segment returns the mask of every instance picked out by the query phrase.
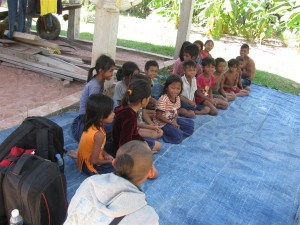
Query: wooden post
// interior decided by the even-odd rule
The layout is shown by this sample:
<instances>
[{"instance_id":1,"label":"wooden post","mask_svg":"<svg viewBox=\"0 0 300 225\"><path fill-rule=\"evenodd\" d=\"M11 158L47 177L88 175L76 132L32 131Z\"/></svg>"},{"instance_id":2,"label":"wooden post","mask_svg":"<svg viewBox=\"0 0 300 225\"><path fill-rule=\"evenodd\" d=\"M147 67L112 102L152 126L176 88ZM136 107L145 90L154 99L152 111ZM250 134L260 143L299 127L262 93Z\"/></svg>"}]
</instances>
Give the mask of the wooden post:
<instances>
[{"instance_id":1,"label":"wooden post","mask_svg":"<svg viewBox=\"0 0 300 225\"><path fill-rule=\"evenodd\" d=\"M68 26L67 35L68 39L72 40L79 39L80 29L80 8L78 9L70 9L69 11L68 22ZM69 0L70 3L80 3L80 0Z\"/></svg>"},{"instance_id":2,"label":"wooden post","mask_svg":"<svg viewBox=\"0 0 300 225\"><path fill-rule=\"evenodd\" d=\"M178 58L179 52L183 42L189 40L191 23L192 21L192 17L194 8L195 0L182 0L180 14L180 18L178 30L177 35L176 44L175 49L174 58Z\"/></svg>"},{"instance_id":3,"label":"wooden post","mask_svg":"<svg viewBox=\"0 0 300 225\"><path fill-rule=\"evenodd\" d=\"M92 66L94 66L97 59L101 54L107 54L115 60L118 29L119 17L119 10L116 4L117 0L94 0L96 7L96 12L94 29L94 33L92 53Z\"/></svg>"}]
</instances>

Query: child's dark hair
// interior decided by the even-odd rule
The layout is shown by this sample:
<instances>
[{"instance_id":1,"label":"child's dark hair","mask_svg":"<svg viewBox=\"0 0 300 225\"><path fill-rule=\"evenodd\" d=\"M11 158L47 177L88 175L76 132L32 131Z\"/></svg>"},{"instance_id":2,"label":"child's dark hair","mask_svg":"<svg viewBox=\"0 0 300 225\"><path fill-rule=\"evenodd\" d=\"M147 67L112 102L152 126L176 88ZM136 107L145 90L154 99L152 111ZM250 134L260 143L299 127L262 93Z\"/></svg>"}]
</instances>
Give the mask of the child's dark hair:
<instances>
[{"instance_id":1,"label":"child's dark hair","mask_svg":"<svg viewBox=\"0 0 300 225\"><path fill-rule=\"evenodd\" d=\"M151 88L150 84L146 80L138 79L130 82L126 93L125 93L123 98L121 102L121 105L125 106L129 104L130 103L137 103L145 98L146 98L150 97L151 93Z\"/></svg>"},{"instance_id":2,"label":"child's dark hair","mask_svg":"<svg viewBox=\"0 0 300 225\"><path fill-rule=\"evenodd\" d=\"M191 45L187 45L184 49L184 53L185 53L189 54L193 59L193 57L197 57L199 55L199 51L198 46L194 44L189 44Z\"/></svg>"},{"instance_id":3,"label":"child's dark hair","mask_svg":"<svg viewBox=\"0 0 300 225\"><path fill-rule=\"evenodd\" d=\"M146 62L145 66L144 70L145 68L145 71L149 70L149 69L151 66L156 67L159 69L159 65L158 65L157 61L153 60L150 60Z\"/></svg>"},{"instance_id":4,"label":"child's dark hair","mask_svg":"<svg viewBox=\"0 0 300 225\"><path fill-rule=\"evenodd\" d=\"M134 71L136 70L140 71L140 70L137 64L133 62L129 61L127 63L126 61L118 71L117 74L118 72L118 78L116 78L121 80L125 78L123 77L131 77L129 76L133 75Z\"/></svg>"},{"instance_id":5,"label":"child's dark hair","mask_svg":"<svg viewBox=\"0 0 300 225\"><path fill-rule=\"evenodd\" d=\"M150 87L151 85L151 78L150 78L147 76L142 74L138 74L134 76L133 76L131 80L131 82L138 80L143 80L149 83Z\"/></svg>"},{"instance_id":6,"label":"child's dark hair","mask_svg":"<svg viewBox=\"0 0 300 225\"><path fill-rule=\"evenodd\" d=\"M121 81L123 78L122 74L122 70L118 69L117 74L116 72L116 77L117 81Z\"/></svg>"},{"instance_id":7,"label":"child's dark hair","mask_svg":"<svg viewBox=\"0 0 300 225\"><path fill-rule=\"evenodd\" d=\"M196 42L195 40L193 44L197 44L200 45L201 49L202 50L203 50L203 46L204 46L203 42L200 40L196 40Z\"/></svg>"},{"instance_id":8,"label":"child's dark hair","mask_svg":"<svg viewBox=\"0 0 300 225\"><path fill-rule=\"evenodd\" d=\"M144 179L147 174L152 166L153 162L153 155L150 149L146 143L142 141L136 140L128 142L120 147L117 152L114 164L113 165L115 169L115 173L119 176L136 183Z\"/></svg>"},{"instance_id":9,"label":"child's dark hair","mask_svg":"<svg viewBox=\"0 0 300 225\"><path fill-rule=\"evenodd\" d=\"M243 62L244 60L245 59L241 56L237 56L236 58L239 62Z\"/></svg>"},{"instance_id":10,"label":"child's dark hair","mask_svg":"<svg viewBox=\"0 0 300 225\"><path fill-rule=\"evenodd\" d=\"M201 64L203 67L206 66L211 65L215 66L215 60L213 58L207 57L202 60Z\"/></svg>"},{"instance_id":11,"label":"child's dark hair","mask_svg":"<svg viewBox=\"0 0 300 225\"><path fill-rule=\"evenodd\" d=\"M241 49L249 49L250 48L248 44L243 44L241 47Z\"/></svg>"},{"instance_id":12,"label":"child's dark hair","mask_svg":"<svg viewBox=\"0 0 300 225\"><path fill-rule=\"evenodd\" d=\"M207 39L204 45L208 44L210 41L214 46L214 41L210 39L208 41Z\"/></svg>"},{"instance_id":13,"label":"child's dark hair","mask_svg":"<svg viewBox=\"0 0 300 225\"><path fill-rule=\"evenodd\" d=\"M196 64L195 61L191 60L186 60L188 61L184 61L183 64L183 68L186 69L188 67L196 68Z\"/></svg>"},{"instance_id":14,"label":"child's dark hair","mask_svg":"<svg viewBox=\"0 0 300 225\"><path fill-rule=\"evenodd\" d=\"M220 57L218 58L216 58L215 61L215 65L217 68L218 64L219 64L223 62L224 63L226 63L225 59Z\"/></svg>"},{"instance_id":15,"label":"child's dark hair","mask_svg":"<svg viewBox=\"0 0 300 225\"><path fill-rule=\"evenodd\" d=\"M110 57L106 55L100 55L98 59L96 61L95 66L89 69L88 74L87 81L88 83L91 79L99 74L100 70L105 71L106 71L115 66L115 64L114 60ZM93 71L96 70L96 74L94 75L93 76Z\"/></svg>"},{"instance_id":16,"label":"child's dark hair","mask_svg":"<svg viewBox=\"0 0 300 225\"><path fill-rule=\"evenodd\" d=\"M238 68L239 64L239 61L236 59L230 59L228 62L228 66L229 68L234 66L235 64Z\"/></svg>"},{"instance_id":17,"label":"child's dark hair","mask_svg":"<svg viewBox=\"0 0 300 225\"><path fill-rule=\"evenodd\" d=\"M183 54L184 56L184 50L186 46L192 44L191 42L187 41L183 42L183 43L180 50L179 55L180 60L183 61L184 61Z\"/></svg>"},{"instance_id":18,"label":"child's dark hair","mask_svg":"<svg viewBox=\"0 0 300 225\"><path fill-rule=\"evenodd\" d=\"M167 94L167 89L170 84L178 82L181 84L181 90L179 94L180 95L182 93L183 89L182 90L183 84L182 80L180 76L176 74L172 74L174 75L171 75L166 79L165 84L163 90L163 94Z\"/></svg>"},{"instance_id":19,"label":"child's dark hair","mask_svg":"<svg viewBox=\"0 0 300 225\"><path fill-rule=\"evenodd\" d=\"M104 95L98 94L93 94L91 95L90 95L87 101L86 110L86 120L84 128L84 131L87 131L93 124L98 130L103 125L101 121L109 116L113 109L114 104L113 100L109 97Z\"/></svg>"}]
</instances>

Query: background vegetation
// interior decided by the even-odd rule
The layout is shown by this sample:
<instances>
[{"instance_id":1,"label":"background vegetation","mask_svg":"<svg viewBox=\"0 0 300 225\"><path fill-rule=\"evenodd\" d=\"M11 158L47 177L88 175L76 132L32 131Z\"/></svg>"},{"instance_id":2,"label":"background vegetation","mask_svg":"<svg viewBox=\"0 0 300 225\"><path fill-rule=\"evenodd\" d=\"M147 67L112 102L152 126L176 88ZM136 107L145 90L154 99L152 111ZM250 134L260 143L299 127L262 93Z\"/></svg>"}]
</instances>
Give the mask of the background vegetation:
<instances>
[{"instance_id":1,"label":"background vegetation","mask_svg":"<svg viewBox=\"0 0 300 225\"><path fill-rule=\"evenodd\" d=\"M297 42L300 48L300 0L195 0L195 4L193 18L193 22L203 28L207 35L211 36L216 40L220 39L224 34L242 36L254 41L262 41L267 38L275 38L279 39L285 43L289 41L286 37L291 37ZM175 22L173 23L177 28L180 17L180 6L183 0L143 0L142 3L134 7L125 13L142 18L146 18L153 10Z\"/></svg>"}]
</instances>

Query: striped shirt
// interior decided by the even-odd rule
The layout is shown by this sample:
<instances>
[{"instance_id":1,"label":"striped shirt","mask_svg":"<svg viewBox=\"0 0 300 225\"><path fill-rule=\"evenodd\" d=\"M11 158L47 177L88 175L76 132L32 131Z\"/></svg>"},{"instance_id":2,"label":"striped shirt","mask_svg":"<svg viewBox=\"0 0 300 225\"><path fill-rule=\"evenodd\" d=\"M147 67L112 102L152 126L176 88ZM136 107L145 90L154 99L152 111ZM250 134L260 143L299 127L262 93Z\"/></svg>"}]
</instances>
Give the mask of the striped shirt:
<instances>
[{"instance_id":1,"label":"striped shirt","mask_svg":"<svg viewBox=\"0 0 300 225\"><path fill-rule=\"evenodd\" d=\"M170 101L169 97L165 94L164 93L159 99L156 106L156 110L159 111L163 112L163 116L171 122L173 122L176 118L178 113L177 112L181 105L179 96L177 96L175 102ZM160 128L166 125L167 124L163 122L154 118L154 123Z\"/></svg>"}]
</instances>

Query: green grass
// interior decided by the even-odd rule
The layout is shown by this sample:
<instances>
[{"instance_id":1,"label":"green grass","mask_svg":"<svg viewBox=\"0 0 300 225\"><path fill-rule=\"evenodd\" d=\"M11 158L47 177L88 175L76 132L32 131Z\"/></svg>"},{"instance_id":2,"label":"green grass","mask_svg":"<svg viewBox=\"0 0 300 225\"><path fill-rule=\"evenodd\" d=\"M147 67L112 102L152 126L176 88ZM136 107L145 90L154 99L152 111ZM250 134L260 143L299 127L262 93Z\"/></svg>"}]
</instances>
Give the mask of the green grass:
<instances>
[{"instance_id":1,"label":"green grass","mask_svg":"<svg viewBox=\"0 0 300 225\"><path fill-rule=\"evenodd\" d=\"M120 46L124 47L131 48L148 52L159 54L166 56L173 56L175 49L173 46L165 46L155 45L150 43L131 41L132 40L117 39L117 45ZM92 34L88 32L84 32L80 33L80 39L92 41L93 39L93 34ZM66 36L66 31L62 31L61 34Z\"/></svg>"},{"instance_id":2,"label":"green grass","mask_svg":"<svg viewBox=\"0 0 300 225\"><path fill-rule=\"evenodd\" d=\"M261 85L284 92L296 95L300 95L300 84L291 80L282 77L276 74L270 73L265 71L257 70L256 76L254 80L254 83ZM173 56L175 48L171 46L165 46L155 45L150 43L138 42L129 40L119 39L118 38L117 43L118 47L119 46L150 52L167 56ZM88 32L82 32L79 39L93 41L93 34ZM159 78L163 81L168 73L167 69L162 69L159 73L163 75ZM62 30L60 34L67 37L67 30ZM32 29L35 30L35 26L33 26Z\"/></svg>"},{"instance_id":3,"label":"green grass","mask_svg":"<svg viewBox=\"0 0 300 225\"><path fill-rule=\"evenodd\" d=\"M300 84L296 82L286 78L284 78L278 75L264 71L258 70L257 69L255 78L253 82L257 84L261 85L274 89L279 90L283 92L289 93L297 95L300 95Z\"/></svg>"}]
</instances>

